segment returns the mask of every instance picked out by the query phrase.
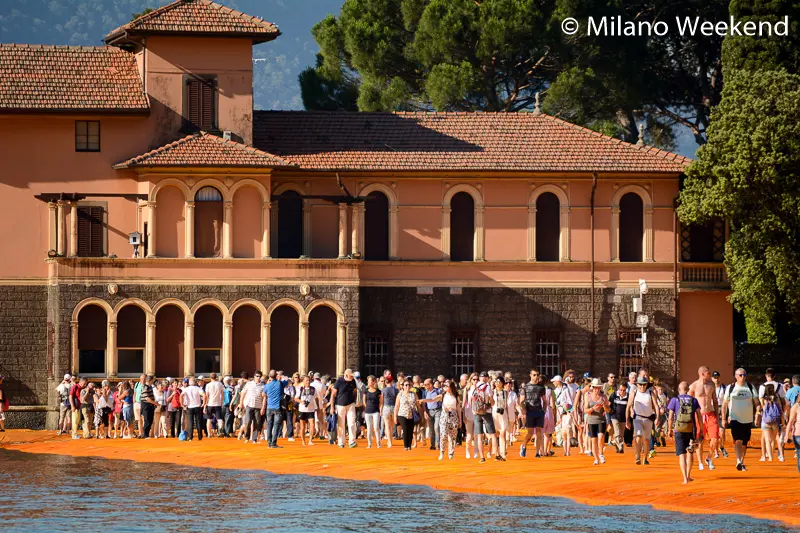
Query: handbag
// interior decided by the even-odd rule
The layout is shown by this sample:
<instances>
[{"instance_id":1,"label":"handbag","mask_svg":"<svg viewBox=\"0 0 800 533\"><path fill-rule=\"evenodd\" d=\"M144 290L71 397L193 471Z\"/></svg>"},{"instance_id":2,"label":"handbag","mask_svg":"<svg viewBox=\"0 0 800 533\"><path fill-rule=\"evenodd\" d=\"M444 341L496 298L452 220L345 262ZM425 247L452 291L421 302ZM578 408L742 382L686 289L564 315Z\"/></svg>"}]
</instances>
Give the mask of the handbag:
<instances>
[{"instance_id":1,"label":"handbag","mask_svg":"<svg viewBox=\"0 0 800 533\"><path fill-rule=\"evenodd\" d=\"M413 422L415 424L419 424L421 420L421 416L417 410L415 409L412 410Z\"/></svg>"}]
</instances>

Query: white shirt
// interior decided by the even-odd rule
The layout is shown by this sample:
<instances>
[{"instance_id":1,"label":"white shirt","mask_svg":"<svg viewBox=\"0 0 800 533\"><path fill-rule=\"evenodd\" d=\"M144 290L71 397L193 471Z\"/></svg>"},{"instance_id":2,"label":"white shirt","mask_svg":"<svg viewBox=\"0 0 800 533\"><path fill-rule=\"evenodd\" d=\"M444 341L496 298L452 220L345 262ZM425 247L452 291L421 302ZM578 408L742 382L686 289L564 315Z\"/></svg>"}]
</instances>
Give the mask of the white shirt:
<instances>
[{"instance_id":1,"label":"white shirt","mask_svg":"<svg viewBox=\"0 0 800 533\"><path fill-rule=\"evenodd\" d=\"M263 402L263 386L255 381L248 381L243 388L241 393L244 397L244 406L247 408L254 408L261 409Z\"/></svg>"},{"instance_id":2,"label":"white shirt","mask_svg":"<svg viewBox=\"0 0 800 533\"><path fill-rule=\"evenodd\" d=\"M728 410L731 420L736 421L740 423L747 424L753 423L754 417L753 393L747 384L741 386L736 383L730 391L726 390L725 400L728 400Z\"/></svg>"},{"instance_id":3,"label":"white shirt","mask_svg":"<svg viewBox=\"0 0 800 533\"><path fill-rule=\"evenodd\" d=\"M759 390L758 393L759 399L763 399L765 392L765 386L771 383L774 387L776 395L782 399L785 399L786 392L783 388L782 384L780 384L775 381L769 381L759 386Z\"/></svg>"},{"instance_id":4,"label":"white shirt","mask_svg":"<svg viewBox=\"0 0 800 533\"><path fill-rule=\"evenodd\" d=\"M206 385L205 390L207 401L206 405L213 407L222 406L224 397L224 385L218 381L211 381Z\"/></svg>"},{"instance_id":5,"label":"white shirt","mask_svg":"<svg viewBox=\"0 0 800 533\"><path fill-rule=\"evenodd\" d=\"M317 396L320 401L318 405L322 405L321 400L324 400L324 396L325 386L321 381L315 380L310 384L317 392Z\"/></svg>"},{"instance_id":6,"label":"white shirt","mask_svg":"<svg viewBox=\"0 0 800 533\"><path fill-rule=\"evenodd\" d=\"M301 391L306 387L300 386L296 388L295 398L299 401L298 408L299 412L306 413L314 413L317 409L317 398L316 400L318 394L315 389L311 385L309 388L314 391L312 396L311 394L301 395ZM303 404L304 396L309 402L307 406Z\"/></svg>"},{"instance_id":7,"label":"white shirt","mask_svg":"<svg viewBox=\"0 0 800 533\"><path fill-rule=\"evenodd\" d=\"M182 396L183 405L188 408L198 408L202 406L202 398L201 396L202 392L200 388L196 386L189 386L183 389Z\"/></svg>"}]
</instances>

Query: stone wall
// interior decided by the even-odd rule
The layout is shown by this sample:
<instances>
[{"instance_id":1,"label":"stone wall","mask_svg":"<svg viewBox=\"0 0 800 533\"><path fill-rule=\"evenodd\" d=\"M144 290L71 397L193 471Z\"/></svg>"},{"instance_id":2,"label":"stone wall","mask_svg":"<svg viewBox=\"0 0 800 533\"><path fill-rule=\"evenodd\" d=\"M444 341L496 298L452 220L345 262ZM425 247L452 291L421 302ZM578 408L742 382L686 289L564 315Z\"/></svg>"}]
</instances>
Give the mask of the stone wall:
<instances>
[{"instance_id":1,"label":"stone wall","mask_svg":"<svg viewBox=\"0 0 800 533\"><path fill-rule=\"evenodd\" d=\"M593 363L590 354L592 300L590 289L555 288L512 289L508 288L463 288L461 294L452 294L448 288L435 288L432 295L418 295L415 288L361 288L361 331L390 331L393 366L397 370L428 375L450 374L450 332L456 330L475 330L478 336L479 369L501 369L513 372L515 376L526 376L534 363L534 332L538 330L561 331L562 353L566 365L580 372L591 371L596 375L618 371L617 346L617 331L635 326L631 300L635 291L622 289L599 289L595 291L596 355ZM645 299L644 311L652 317L657 315L660 320L652 320L648 333L649 366L653 374L671 382L673 378L673 334L662 327L672 315L672 292L668 290L650 290Z\"/></svg>"}]
</instances>

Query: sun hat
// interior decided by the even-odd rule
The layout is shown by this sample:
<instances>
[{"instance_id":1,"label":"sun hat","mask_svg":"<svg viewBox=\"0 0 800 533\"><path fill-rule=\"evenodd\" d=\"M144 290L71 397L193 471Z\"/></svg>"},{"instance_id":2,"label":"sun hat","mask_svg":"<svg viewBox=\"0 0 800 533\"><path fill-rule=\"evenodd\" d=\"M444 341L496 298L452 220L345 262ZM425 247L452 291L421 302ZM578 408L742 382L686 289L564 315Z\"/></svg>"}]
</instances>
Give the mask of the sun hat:
<instances>
[{"instance_id":1,"label":"sun hat","mask_svg":"<svg viewBox=\"0 0 800 533\"><path fill-rule=\"evenodd\" d=\"M594 378L591 383L591 387L602 387L602 383L600 379L598 378Z\"/></svg>"},{"instance_id":2,"label":"sun hat","mask_svg":"<svg viewBox=\"0 0 800 533\"><path fill-rule=\"evenodd\" d=\"M64 375L64 380L69 380L73 377L68 373Z\"/></svg>"},{"instance_id":3,"label":"sun hat","mask_svg":"<svg viewBox=\"0 0 800 533\"><path fill-rule=\"evenodd\" d=\"M642 376L637 379L636 382L637 385L641 384L643 385L647 385L650 383L648 379Z\"/></svg>"},{"instance_id":4,"label":"sun hat","mask_svg":"<svg viewBox=\"0 0 800 533\"><path fill-rule=\"evenodd\" d=\"M562 378L560 375L556 375L549 381L554 382L562 382Z\"/></svg>"}]
</instances>

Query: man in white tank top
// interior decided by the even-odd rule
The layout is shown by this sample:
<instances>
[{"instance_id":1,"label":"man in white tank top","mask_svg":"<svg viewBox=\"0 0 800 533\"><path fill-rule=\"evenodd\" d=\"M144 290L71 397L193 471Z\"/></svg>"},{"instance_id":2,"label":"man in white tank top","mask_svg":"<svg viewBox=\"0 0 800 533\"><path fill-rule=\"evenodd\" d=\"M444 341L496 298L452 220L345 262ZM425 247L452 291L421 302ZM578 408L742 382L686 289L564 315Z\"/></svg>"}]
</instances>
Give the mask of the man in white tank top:
<instances>
[{"instance_id":1,"label":"man in white tank top","mask_svg":"<svg viewBox=\"0 0 800 533\"><path fill-rule=\"evenodd\" d=\"M652 434L653 424L658 412L654 397L648 389L649 380L643 376L636 380L637 390L630 394L626 414L628 420L633 419L635 463L638 465L642 463L642 457L645 465L649 464L647 455ZM629 420L626 425L628 429L632 428Z\"/></svg>"}]
</instances>

